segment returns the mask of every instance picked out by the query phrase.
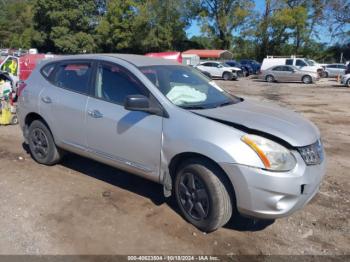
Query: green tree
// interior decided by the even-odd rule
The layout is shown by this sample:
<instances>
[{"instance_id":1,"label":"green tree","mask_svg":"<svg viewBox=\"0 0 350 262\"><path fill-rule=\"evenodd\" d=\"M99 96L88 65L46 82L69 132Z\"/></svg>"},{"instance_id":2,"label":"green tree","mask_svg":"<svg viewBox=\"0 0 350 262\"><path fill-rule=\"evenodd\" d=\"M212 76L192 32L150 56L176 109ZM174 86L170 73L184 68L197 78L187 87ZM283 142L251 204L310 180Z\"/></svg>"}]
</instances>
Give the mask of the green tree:
<instances>
[{"instance_id":1,"label":"green tree","mask_svg":"<svg viewBox=\"0 0 350 262\"><path fill-rule=\"evenodd\" d=\"M198 17L200 22L202 23L202 32L206 35L214 40L214 45L216 48L227 49L232 49L233 33L238 32L247 24L247 20L251 14L255 3L251 0L201 0L197 1L198 5L199 15Z\"/></svg>"},{"instance_id":2,"label":"green tree","mask_svg":"<svg viewBox=\"0 0 350 262\"><path fill-rule=\"evenodd\" d=\"M32 37L35 33L33 28L32 21L33 15L31 2L24 0L15 0L13 1L5 0L0 2L0 46L10 48L30 48L32 43Z\"/></svg>"},{"instance_id":3,"label":"green tree","mask_svg":"<svg viewBox=\"0 0 350 262\"><path fill-rule=\"evenodd\" d=\"M124 52L143 53L157 51L164 51L176 49L180 50L188 45L185 29L190 24L190 16L186 7L190 2L183 0L111 0L107 7L107 11L97 28L97 39L102 50L106 52Z\"/></svg>"},{"instance_id":4,"label":"green tree","mask_svg":"<svg viewBox=\"0 0 350 262\"><path fill-rule=\"evenodd\" d=\"M272 55L282 55L299 54L308 44L313 45L312 40L318 37L318 32L314 29L323 23L325 17L324 12L324 8L326 4L326 0L313 0L309 1L305 0L284 0L280 1L274 0L265 0L265 9L261 14L257 14L255 35L256 47L256 55L260 60L269 54Z\"/></svg>"},{"instance_id":5,"label":"green tree","mask_svg":"<svg viewBox=\"0 0 350 262\"><path fill-rule=\"evenodd\" d=\"M333 37L336 37L341 40L349 41L350 35L350 1L348 0L334 0L329 2L327 6L327 19L330 23L328 24L329 28L329 31L332 33Z\"/></svg>"},{"instance_id":6,"label":"green tree","mask_svg":"<svg viewBox=\"0 0 350 262\"><path fill-rule=\"evenodd\" d=\"M93 34L96 24L97 3L93 0L35 0L34 5L34 26L37 32L37 36L33 40L42 51L48 51L58 53L73 53L94 52L96 49L96 45L93 36Z\"/></svg>"},{"instance_id":7,"label":"green tree","mask_svg":"<svg viewBox=\"0 0 350 262\"><path fill-rule=\"evenodd\" d=\"M140 15L136 21L138 30L137 34L141 35L139 44L142 49L147 52L154 51L181 50L184 46L187 39L185 29L189 24L189 17L185 8L189 1L179 0L148 0L143 3L140 10Z\"/></svg>"},{"instance_id":8,"label":"green tree","mask_svg":"<svg viewBox=\"0 0 350 262\"><path fill-rule=\"evenodd\" d=\"M138 1L134 0L111 0L107 6L107 10L104 16L101 20L96 30L97 34L96 38L103 52L128 51L134 49L134 41L135 21L138 15L139 11L139 5Z\"/></svg>"}]
</instances>

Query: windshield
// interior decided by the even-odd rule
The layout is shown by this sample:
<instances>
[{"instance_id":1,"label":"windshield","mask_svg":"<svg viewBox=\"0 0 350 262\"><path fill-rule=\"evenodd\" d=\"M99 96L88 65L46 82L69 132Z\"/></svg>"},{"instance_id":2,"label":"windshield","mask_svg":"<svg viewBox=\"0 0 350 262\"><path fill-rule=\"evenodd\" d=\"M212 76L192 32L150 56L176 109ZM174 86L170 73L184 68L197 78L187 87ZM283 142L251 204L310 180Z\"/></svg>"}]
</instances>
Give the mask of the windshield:
<instances>
[{"instance_id":1,"label":"windshield","mask_svg":"<svg viewBox=\"0 0 350 262\"><path fill-rule=\"evenodd\" d=\"M223 63L221 64L225 67L232 67L232 65L225 63Z\"/></svg>"},{"instance_id":2,"label":"windshield","mask_svg":"<svg viewBox=\"0 0 350 262\"><path fill-rule=\"evenodd\" d=\"M306 61L310 66L314 66L315 65L314 61L306 59Z\"/></svg>"},{"instance_id":3,"label":"windshield","mask_svg":"<svg viewBox=\"0 0 350 262\"><path fill-rule=\"evenodd\" d=\"M214 108L219 106L223 106L239 102L241 100L227 93L218 86L210 79L205 76L196 69L185 66L170 65L166 66L155 66L141 67L140 69L147 78L174 104L180 107L188 109L201 109Z\"/></svg>"}]
</instances>

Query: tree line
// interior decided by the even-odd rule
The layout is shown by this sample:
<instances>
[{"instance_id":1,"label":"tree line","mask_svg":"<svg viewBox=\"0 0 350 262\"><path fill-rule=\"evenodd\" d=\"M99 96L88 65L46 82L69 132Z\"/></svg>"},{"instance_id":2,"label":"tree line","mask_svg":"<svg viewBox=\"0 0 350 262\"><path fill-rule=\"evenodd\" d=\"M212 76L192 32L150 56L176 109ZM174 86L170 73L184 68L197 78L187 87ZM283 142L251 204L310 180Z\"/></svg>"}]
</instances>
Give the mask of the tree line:
<instances>
[{"instance_id":1,"label":"tree line","mask_svg":"<svg viewBox=\"0 0 350 262\"><path fill-rule=\"evenodd\" d=\"M38 48L40 52L65 53L72 54L81 53L104 52L144 53L176 50L181 51L193 48L224 49L231 50L236 58L255 58L259 61L267 55L287 55L296 54L323 60L339 59L339 54L343 53L346 59L350 60L350 0L264 0L264 10L257 10L254 0L0 0L0 47L13 48ZM197 23L201 31L201 35L188 38L186 31L192 23ZM322 42L322 35L326 33L330 33L336 44L332 46Z\"/></svg>"}]
</instances>

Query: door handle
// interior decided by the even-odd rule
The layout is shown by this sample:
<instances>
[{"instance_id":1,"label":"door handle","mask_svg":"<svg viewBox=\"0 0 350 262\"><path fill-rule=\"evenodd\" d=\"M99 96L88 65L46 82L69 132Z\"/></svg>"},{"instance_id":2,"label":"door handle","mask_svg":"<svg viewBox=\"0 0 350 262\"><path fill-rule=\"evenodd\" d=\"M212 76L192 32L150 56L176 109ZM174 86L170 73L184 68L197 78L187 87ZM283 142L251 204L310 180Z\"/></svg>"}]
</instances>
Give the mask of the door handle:
<instances>
[{"instance_id":1,"label":"door handle","mask_svg":"<svg viewBox=\"0 0 350 262\"><path fill-rule=\"evenodd\" d=\"M41 99L44 103L48 104L52 103L52 101L50 97L46 96L47 97L42 97Z\"/></svg>"},{"instance_id":2,"label":"door handle","mask_svg":"<svg viewBox=\"0 0 350 262\"><path fill-rule=\"evenodd\" d=\"M88 113L88 115L94 118L103 118L103 114L101 113L97 110L89 110Z\"/></svg>"}]
</instances>

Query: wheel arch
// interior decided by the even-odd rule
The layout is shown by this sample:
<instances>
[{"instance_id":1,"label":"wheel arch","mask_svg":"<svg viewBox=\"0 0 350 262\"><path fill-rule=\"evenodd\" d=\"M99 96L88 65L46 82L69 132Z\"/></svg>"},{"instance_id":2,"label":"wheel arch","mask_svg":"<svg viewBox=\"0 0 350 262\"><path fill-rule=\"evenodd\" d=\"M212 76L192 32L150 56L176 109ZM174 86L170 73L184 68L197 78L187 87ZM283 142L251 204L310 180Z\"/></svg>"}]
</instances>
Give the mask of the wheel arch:
<instances>
[{"instance_id":1,"label":"wheel arch","mask_svg":"<svg viewBox=\"0 0 350 262\"><path fill-rule=\"evenodd\" d=\"M270 75L272 77L275 82L276 80L276 78L273 74L269 73L267 75L266 73L265 80L266 82L267 80L267 79Z\"/></svg>"},{"instance_id":2,"label":"wheel arch","mask_svg":"<svg viewBox=\"0 0 350 262\"><path fill-rule=\"evenodd\" d=\"M168 167L170 178L171 176L172 184L174 182L177 170L181 164L182 163L186 160L189 159L196 159L205 160L212 164L213 165L220 170L223 175L219 177L219 179L223 179L223 183L231 195L233 207L234 209L236 206L236 196L235 189L229 177L225 171L217 162L210 158L202 154L193 152L183 152L176 155L171 159L169 164Z\"/></svg>"},{"instance_id":3,"label":"wheel arch","mask_svg":"<svg viewBox=\"0 0 350 262\"><path fill-rule=\"evenodd\" d=\"M32 113L27 114L24 120L24 136L27 140L29 133L29 127L32 122L36 120L39 120L43 122L47 127L52 135L55 141L55 137L49 125L45 119L39 114L34 112L30 112Z\"/></svg>"},{"instance_id":4,"label":"wheel arch","mask_svg":"<svg viewBox=\"0 0 350 262\"><path fill-rule=\"evenodd\" d=\"M313 80L312 76L308 74L304 74L301 78L301 81L304 82L304 79L305 77L309 77L311 80L310 84L311 82L312 84Z\"/></svg>"},{"instance_id":5,"label":"wheel arch","mask_svg":"<svg viewBox=\"0 0 350 262\"><path fill-rule=\"evenodd\" d=\"M223 79L224 77L225 74L229 74L231 79L233 78L233 73L231 71L225 70L227 71L223 71L222 76Z\"/></svg>"}]
</instances>

